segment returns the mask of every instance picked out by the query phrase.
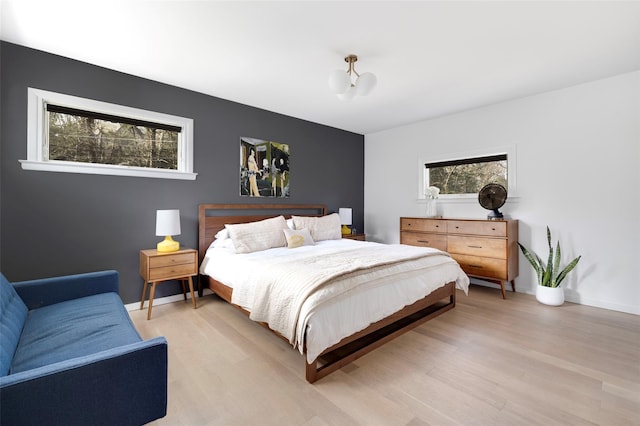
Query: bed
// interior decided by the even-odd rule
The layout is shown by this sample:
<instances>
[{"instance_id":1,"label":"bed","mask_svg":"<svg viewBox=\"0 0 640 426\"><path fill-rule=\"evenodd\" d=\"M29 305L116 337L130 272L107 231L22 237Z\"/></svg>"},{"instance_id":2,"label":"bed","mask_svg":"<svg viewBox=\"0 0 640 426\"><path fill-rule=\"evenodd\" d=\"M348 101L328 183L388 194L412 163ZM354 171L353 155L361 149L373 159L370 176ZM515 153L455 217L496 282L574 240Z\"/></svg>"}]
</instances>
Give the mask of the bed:
<instances>
[{"instance_id":1,"label":"bed","mask_svg":"<svg viewBox=\"0 0 640 426\"><path fill-rule=\"evenodd\" d=\"M325 205L313 204L200 204L199 209L199 261L200 267L199 294L206 288L291 344L305 356L307 382L313 383L400 335L455 307L456 287L467 292L469 280L457 263L446 254L437 250L400 245L388 245L340 238L336 214L328 215ZM284 244L271 242L264 248L262 234L276 235L276 231L284 236Z\"/></svg>"}]
</instances>

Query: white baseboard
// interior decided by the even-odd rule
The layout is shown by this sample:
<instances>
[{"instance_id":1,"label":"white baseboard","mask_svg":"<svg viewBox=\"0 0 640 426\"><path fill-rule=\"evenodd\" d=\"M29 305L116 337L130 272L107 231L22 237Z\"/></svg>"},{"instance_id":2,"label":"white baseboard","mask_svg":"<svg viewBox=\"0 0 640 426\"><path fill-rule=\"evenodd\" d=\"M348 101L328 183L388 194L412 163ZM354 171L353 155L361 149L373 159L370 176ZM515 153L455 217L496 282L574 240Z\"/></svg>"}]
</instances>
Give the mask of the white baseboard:
<instances>
[{"instance_id":1,"label":"white baseboard","mask_svg":"<svg viewBox=\"0 0 640 426\"><path fill-rule=\"evenodd\" d=\"M631 305L622 305L617 303L613 303L606 301L596 300L582 297L576 294L568 294L565 291L565 301L571 302L583 305L595 307L629 314L640 315L640 307Z\"/></svg>"},{"instance_id":2,"label":"white baseboard","mask_svg":"<svg viewBox=\"0 0 640 426\"><path fill-rule=\"evenodd\" d=\"M185 300L183 294L177 294L160 298L154 298L153 305L156 306ZM132 311L140 309L140 302L135 302L124 305L127 311ZM214 293L209 289L203 289L203 296L209 295ZM190 294L188 291L187 296L187 300L192 299ZM148 308L148 301L145 301L145 308Z\"/></svg>"},{"instance_id":3,"label":"white baseboard","mask_svg":"<svg viewBox=\"0 0 640 426\"><path fill-rule=\"evenodd\" d=\"M582 297L578 294L565 291L565 301L588 306L636 315L640 315L640 306L624 305L586 298ZM471 283L492 288L496 288L498 284L483 281L474 277L470 279ZM528 289L517 289L518 292L535 296L535 291ZM504 288L508 291L511 291L511 284L507 284Z\"/></svg>"},{"instance_id":4,"label":"white baseboard","mask_svg":"<svg viewBox=\"0 0 640 426\"><path fill-rule=\"evenodd\" d=\"M628 306L603 302L602 301L582 299L570 294L565 294L565 300L575 303L595 307L631 314L640 315L640 307ZM184 296L180 294L154 299L154 305L156 306L169 303L172 303L184 300ZM495 283L486 282L475 278L471 278L471 283L488 287L497 288ZM140 304L138 301L124 305L127 311L140 310ZM213 294L213 292L209 289L204 289L203 296ZM536 293L526 290L520 290L519 292L532 295ZM511 291L511 284L505 286L506 291ZM187 293L187 299L191 298L190 293ZM148 307L148 302L146 302L144 306Z\"/></svg>"}]
</instances>

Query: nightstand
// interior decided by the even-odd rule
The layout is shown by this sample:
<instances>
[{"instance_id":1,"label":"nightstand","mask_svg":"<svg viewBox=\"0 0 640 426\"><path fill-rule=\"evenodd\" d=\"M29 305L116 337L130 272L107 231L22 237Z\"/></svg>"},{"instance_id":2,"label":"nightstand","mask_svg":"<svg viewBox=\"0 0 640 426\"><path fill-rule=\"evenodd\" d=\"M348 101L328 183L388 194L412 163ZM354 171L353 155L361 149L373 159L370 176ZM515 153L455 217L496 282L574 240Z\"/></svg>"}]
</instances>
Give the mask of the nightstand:
<instances>
[{"instance_id":1,"label":"nightstand","mask_svg":"<svg viewBox=\"0 0 640 426\"><path fill-rule=\"evenodd\" d=\"M342 238L345 238L354 240L365 241L366 237L364 233L356 233L358 234L342 235Z\"/></svg>"},{"instance_id":2,"label":"nightstand","mask_svg":"<svg viewBox=\"0 0 640 426\"><path fill-rule=\"evenodd\" d=\"M140 274L144 281L140 309L144 309L144 303L148 284L152 284L149 296L149 306L147 319L151 319L153 301L156 285L159 283L171 280L181 280L184 298L186 301L186 294L185 281L188 281L194 309L196 309L196 299L194 294L192 276L198 275L197 255L197 251L193 249L183 248L177 251L166 253L160 253L155 249L140 250Z\"/></svg>"}]
</instances>

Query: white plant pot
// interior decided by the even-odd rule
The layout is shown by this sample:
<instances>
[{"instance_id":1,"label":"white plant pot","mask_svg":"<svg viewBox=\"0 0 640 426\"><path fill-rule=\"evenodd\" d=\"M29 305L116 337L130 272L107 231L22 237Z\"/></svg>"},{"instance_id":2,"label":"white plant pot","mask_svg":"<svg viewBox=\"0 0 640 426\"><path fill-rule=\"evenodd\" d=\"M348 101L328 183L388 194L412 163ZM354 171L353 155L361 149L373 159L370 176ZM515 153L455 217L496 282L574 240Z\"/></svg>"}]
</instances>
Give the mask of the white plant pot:
<instances>
[{"instance_id":1,"label":"white plant pot","mask_svg":"<svg viewBox=\"0 0 640 426\"><path fill-rule=\"evenodd\" d=\"M564 291L563 287L548 287L537 285L536 294L536 298L540 303L552 306L561 306L564 302Z\"/></svg>"}]
</instances>

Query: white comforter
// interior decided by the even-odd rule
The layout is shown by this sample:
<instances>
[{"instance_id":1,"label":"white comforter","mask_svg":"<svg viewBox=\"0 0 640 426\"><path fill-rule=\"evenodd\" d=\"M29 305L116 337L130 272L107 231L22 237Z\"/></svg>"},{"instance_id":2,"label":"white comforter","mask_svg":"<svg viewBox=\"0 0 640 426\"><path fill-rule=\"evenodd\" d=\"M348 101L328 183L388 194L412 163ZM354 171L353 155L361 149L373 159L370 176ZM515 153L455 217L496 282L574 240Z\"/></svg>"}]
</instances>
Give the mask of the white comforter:
<instances>
[{"instance_id":1,"label":"white comforter","mask_svg":"<svg viewBox=\"0 0 640 426\"><path fill-rule=\"evenodd\" d=\"M343 239L317 242L315 246L304 246L296 249L280 248L246 254L236 254L230 249L209 249L201 267L201 272L233 288L232 302L247 309L254 320L267 322L270 327L289 339L302 352L306 345L307 360L311 362L324 350L346 337L422 298L448 282L455 281L458 288L467 291L469 280L457 263L446 254L437 250L401 245L387 245ZM367 254L355 256L364 247ZM283 291L290 288L298 289L290 293Z\"/></svg>"}]
</instances>

